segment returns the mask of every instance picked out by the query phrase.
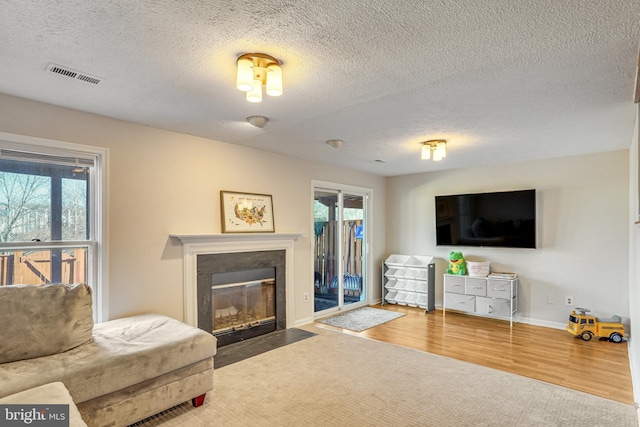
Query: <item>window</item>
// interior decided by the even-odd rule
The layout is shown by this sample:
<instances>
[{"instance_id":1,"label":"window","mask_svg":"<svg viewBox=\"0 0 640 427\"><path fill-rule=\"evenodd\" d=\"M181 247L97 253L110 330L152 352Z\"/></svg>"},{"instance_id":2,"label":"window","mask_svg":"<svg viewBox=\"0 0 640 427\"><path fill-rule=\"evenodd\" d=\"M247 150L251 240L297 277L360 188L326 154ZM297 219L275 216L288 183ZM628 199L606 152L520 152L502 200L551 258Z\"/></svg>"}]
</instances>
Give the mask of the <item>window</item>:
<instances>
[{"instance_id":1,"label":"window","mask_svg":"<svg viewBox=\"0 0 640 427\"><path fill-rule=\"evenodd\" d=\"M106 313L104 281L101 273L104 253L102 225L102 196L104 192L102 174L106 150L70 144L0 134L0 286L16 284L44 285L51 283L87 283L92 287L94 298L94 319L100 322ZM18 138L30 144L14 140Z\"/></svg>"}]
</instances>

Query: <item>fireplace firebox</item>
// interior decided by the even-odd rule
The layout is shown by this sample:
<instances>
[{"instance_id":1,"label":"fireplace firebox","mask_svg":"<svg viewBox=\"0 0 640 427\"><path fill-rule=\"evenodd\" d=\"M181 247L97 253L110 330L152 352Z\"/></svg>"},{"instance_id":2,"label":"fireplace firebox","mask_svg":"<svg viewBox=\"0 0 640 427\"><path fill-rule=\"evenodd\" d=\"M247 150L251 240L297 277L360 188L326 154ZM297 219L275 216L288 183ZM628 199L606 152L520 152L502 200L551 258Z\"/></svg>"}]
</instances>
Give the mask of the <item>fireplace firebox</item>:
<instances>
[{"instance_id":1,"label":"fireplace firebox","mask_svg":"<svg viewBox=\"0 0 640 427\"><path fill-rule=\"evenodd\" d=\"M217 336L219 346L223 346L286 328L286 276L285 271L286 255L284 250L230 253L202 254L197 255L197 277L198 327Z\"/></svg>"}]
</instances>

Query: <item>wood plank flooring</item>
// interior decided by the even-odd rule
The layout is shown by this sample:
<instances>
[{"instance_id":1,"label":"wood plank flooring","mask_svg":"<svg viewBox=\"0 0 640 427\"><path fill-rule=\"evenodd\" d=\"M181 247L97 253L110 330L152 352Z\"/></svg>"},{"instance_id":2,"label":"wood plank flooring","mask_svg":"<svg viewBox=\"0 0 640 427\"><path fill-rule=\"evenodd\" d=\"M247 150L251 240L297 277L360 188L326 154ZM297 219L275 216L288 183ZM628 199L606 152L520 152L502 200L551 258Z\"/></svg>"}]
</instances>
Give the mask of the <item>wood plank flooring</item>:
<instances>
[{"instance_id":1,"label":"wood plank flooring","mask_svg":"<svg viewBox=\"0 0 640 427\"><path fill-rule=\"evenodd\" d=\"M595 339L588 343L561 330L514 322L512 329L507 321L489 319L448 311L437 310L427 313L418 308L386 304L373 307L402 313L406 315L360 333L316 323L317 326L403 346L509 372L625 403L634 404L627 343L616 344Z\"/></svg>"}]
</instances>

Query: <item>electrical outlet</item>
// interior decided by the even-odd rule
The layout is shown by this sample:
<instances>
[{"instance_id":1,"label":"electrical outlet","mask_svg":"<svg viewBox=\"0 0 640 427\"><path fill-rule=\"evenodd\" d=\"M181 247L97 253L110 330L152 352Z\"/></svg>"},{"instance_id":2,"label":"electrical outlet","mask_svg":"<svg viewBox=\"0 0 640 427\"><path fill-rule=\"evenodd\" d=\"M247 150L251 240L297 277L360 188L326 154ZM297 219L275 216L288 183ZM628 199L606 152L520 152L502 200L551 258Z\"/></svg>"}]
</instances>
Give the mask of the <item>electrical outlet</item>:
<instances>
[{"instance_id":1,"label":"electrical outlet","mask_svg":"<svg viewBox=\"0 0 640 427\"><path fill-rule=\"evenodd\" d=\"M308 293L304 293L303 299L304 297L304 302L308 302L309 300L309 295Z\"/></svg>"},{"instance_id":2,"label":"electrical outlet","mask_svg":"<svg viewBox=\"0 0 640 427\"><path fill-rule=\"evenodd\" d=\"M565 304L568 306L573 306L574 304L574 300L573 296L565 296Z\"/></svg>"}]
</instances>

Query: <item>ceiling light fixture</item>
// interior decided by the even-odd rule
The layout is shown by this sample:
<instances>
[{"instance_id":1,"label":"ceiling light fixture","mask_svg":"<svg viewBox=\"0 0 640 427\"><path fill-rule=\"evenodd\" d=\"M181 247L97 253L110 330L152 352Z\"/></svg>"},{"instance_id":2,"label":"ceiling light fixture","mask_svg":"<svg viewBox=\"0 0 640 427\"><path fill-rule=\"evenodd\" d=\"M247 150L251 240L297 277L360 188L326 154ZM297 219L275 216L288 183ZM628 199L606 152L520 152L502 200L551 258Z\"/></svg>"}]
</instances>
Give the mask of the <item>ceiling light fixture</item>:
<instances>
[{"instance_id":1,"label":"ceiling light fixture","mask_svg":"<svg viewBox=\"0 0 640 427\"><path fill-rule=\"evenodd\" d=\"M340 148L344 141L342 140L336 139L332 139L334 140L327 140L326 143L336 149Z\"/></svg>"},{"instance_id":2,"label":"ceiling light fixture","mask_svg":"<svg viewBox=\"0 0 640 427\"><path fill-rule=\"evenodd\" d=\"M262 86L266 85L266 93L271 96L279 96L283 93L282 76L282 71L279 60L269 55L261 53L248 53L240 56L237 61L237 78L236 85L237 89L246 92L246 97L247 101L256 103L262 101Z\"/></svg>"},{"instance_id":3,"label":"ceiling light fixture","mask_svg":"<svg viewBox=\"0 0 640 427\"><path fill-rule=\"evenodd\" d=\"M264 116L251 116L246 119L251 125L252 125L259 128L264 128L264 127L267 123L269 120L269 118Z\"/></svg>"},{"instance_id":4,"label":"ceiling light fixture","mask_svg":"<svg viewBox=\"0 0 640 427\"><path fill-rule=\"evenodd\" d=\"M426 160L432 158L431 153L433 153L433 161L439 161L446 156L446 140L429 140L421 143L422 144L421 151L421 159Z\"/></svg>"}]
</instances>

